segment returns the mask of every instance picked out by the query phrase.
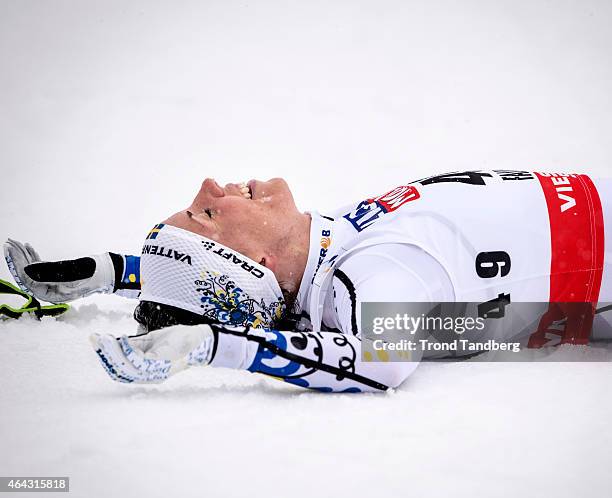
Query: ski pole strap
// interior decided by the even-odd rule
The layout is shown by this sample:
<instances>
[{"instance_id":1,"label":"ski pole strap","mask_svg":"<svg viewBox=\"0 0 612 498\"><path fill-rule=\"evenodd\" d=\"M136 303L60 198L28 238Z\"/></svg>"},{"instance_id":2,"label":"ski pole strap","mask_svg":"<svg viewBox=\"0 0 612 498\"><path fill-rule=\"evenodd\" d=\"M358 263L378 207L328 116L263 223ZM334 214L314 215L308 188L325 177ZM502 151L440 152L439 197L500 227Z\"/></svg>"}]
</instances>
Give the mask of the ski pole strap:
<instances>
[{"instance_id":1,"label":"ski pole strap","mask_svg":"<svg viewBox=\"0 0 612 498\"><path fill-rule=\"evenodd\" d=\"M15 308L7 304L0 304L0 316L4 315L10 318L17 319L25 313L33 313L39 319L43 316L57 316L62 314L70 308L68 304L63 304L42 305L35 297L28 294L9 282L0 279L0 294L5 294L18 295L26 299L26 303L20 308Z\"/></svg>"}]
</instances>

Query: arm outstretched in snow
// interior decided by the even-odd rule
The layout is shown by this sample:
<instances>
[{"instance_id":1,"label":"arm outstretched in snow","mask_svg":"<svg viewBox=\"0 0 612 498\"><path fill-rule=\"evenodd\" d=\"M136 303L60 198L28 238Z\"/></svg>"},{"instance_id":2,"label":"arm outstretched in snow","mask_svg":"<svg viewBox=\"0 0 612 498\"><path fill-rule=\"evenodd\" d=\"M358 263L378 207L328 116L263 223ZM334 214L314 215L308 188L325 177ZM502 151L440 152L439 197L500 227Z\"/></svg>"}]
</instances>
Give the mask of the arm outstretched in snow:
<instances>
[{"instance_id":1,"label":"arm outstretched in snow","mask_svg":"<svg viewBox=\"0 0 612 498\"><path fill-rule=\"evenodd\" d=\"M23 291L30 293L40 300L56 303L71 301L97 293L112 293L130 298L137 298L140 293L140 260L139 256L122 255L108 252L101 254L71 260L55 261L43 261L31 245L9 239L4 245L4 254L8 267L16 282Z\"/></svg>"},{"instance_id":2,"label":"arm outstretched in snow","mask_svg":"<svg viewBox=\"0 0 612 498\"><path fill-rule=\"evenodd\" d=\"M246 370L274 377L297 386L327 392L379 392L399 386L417 366L416 362L373 363L360 361L360 338L336 332L302 332L268 331L204 325L187 326L177 325L139 336L115 338L109 335L92 335L92 342L99 358L108 374L116 381L130 383L152 383L161 382L176 373L193 365L206 365Z\"/></svg>"}]
</instances>

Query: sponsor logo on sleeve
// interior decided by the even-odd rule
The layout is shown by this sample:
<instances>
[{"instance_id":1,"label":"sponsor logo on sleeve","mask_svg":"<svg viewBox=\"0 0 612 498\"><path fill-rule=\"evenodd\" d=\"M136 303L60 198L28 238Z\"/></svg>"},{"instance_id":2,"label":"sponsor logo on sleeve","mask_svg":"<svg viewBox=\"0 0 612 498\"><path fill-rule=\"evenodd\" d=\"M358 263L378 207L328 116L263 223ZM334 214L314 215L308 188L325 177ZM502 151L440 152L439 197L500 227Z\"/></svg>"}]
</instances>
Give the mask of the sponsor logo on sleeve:
<instances>
[{"instance_id":1,"label":"sponsor logo on sleeve","mask_svg":"<svg viewBox=\"0 0 612 498\"><path fill-rule=\"evenodd\" d=\"M332 242L331 231L326 229L321 231L320 248L318 261L311 280L311 283L314 282L314 279L320 267L328 253L330 247Z\"/></svg>"},{"instance_id":2,"label":"sponsor logo on sleeve","mask_svg":"<svg viewBox=\"0 0 612 498\"><path fill-rule=\"evenodd\" d=\"M374 223L383 215L395 211L405 204L419 199L420 195L415 186L400 186L388 192L377 197L367 199L358 204L354 210L342 217L350 222L357 231L360 232Z\"/></svg>"}]
</instances>

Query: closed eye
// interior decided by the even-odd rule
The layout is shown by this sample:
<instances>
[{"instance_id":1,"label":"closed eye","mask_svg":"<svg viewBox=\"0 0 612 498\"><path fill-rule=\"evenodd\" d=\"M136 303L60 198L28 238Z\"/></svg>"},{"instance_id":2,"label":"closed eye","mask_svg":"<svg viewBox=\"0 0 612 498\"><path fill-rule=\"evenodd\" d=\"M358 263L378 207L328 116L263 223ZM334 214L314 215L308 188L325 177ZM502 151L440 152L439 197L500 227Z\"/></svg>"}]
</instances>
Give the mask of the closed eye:
<instances>
[{"instance_id":1,"label":"closed eye","mask_svg":"<svg viewBox=\"0 0 612 498\"><path fill-rule=\"evenodd\" d=\"M207 217L212 218L212 211L209 209L205 209L204 212L209 216ZM194 215L193 214L190 210L186 210L186 213L190 219L193 218Z\"/></svg>"}]
</instances>

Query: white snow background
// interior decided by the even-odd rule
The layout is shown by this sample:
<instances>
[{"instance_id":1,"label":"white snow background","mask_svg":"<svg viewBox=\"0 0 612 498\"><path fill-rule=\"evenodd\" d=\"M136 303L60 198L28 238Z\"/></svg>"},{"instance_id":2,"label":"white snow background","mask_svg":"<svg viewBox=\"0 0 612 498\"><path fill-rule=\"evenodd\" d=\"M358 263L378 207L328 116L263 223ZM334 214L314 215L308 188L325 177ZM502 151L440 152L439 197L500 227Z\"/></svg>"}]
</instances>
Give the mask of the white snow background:
<instances>
[{"instance_id":1,"label":"white snow background","mask_svg":"<svg viewBox=\"0 0 612 498\"><path fill-rule=\"evenodd\" d=\"M188 203L206 176L225 182L284 176L293 187L298 207L322 210L383 192L407 180L461 168L495 168L612 173L612 3L603 0L513 1L130 1L0 0L0 236L31 242L45 259L67 259L111 250L137 254L149 227ZM71 476L71 497L370 496L453 497L608 497L612 495L612 368L610 363L481 363L424 364L398 391L381 395L332 395L307 392L244 372L194 368L156 387L113 384L99 365L86 337L93 332L133 333L133 302L112 296L98 296L79 301L63 318L0 323L0 476ZM566 347L552 358L612 358L612 351ZM0 278L9 278L5 265L1 265Z\"/></svg>"}]
</instances>

